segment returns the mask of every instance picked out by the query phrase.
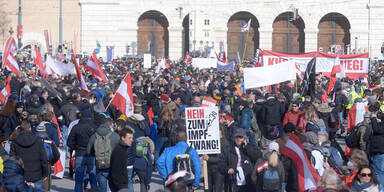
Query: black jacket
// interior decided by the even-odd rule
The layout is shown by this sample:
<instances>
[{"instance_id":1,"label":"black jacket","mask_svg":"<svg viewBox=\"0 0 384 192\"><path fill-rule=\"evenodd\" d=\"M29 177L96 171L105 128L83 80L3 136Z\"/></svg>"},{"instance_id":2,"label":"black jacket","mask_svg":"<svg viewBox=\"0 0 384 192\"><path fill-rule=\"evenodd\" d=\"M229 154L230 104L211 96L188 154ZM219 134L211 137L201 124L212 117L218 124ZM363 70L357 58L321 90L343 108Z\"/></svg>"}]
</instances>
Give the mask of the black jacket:
<instances>
[{"instance_id":1,"label":"black jacket","mask_svg":"<svg viewBox=\"0 0 384 192\"><path fill-rule=\"evenodd\" d=\"M382 122L378 123L376 118L372 118L371 121L372 126L373 134L371 138L370 147L371 156L375 155L376 154L384 154L384 122Z\"/></svg>"},{"instance_id":2,"label":"black jacket","mask_svg":"<svg viewBox=\"0 0 384 192\"><path fill-rule=\"evenodd\" d=\"M74 126L71 131L68 138L67 143L68 147L71 149L76 151L75 155L78 156L88 156L87 149L87 147L90 137L94 134L96 127L92 122L90 119L88 119L82 118L77 125Z\"/></svg>"},{"instance_id":3,"label":"black jacket","mask_svg":"<svg viewBox=\"0 0 384 192\"><path fill-rule=\"evenodd\" d=\"M45 151L42 140L38 136L34 135L31 131L22 131L15 139L11 144L10 155L19 157L23 160L25 173L25 179L30 182L34 182L48 176L48 164L46 151Z\"/></svg>"},{"instance_id":4,"label":"black jacket","mask_svg":"<svg viewBox=\"0 0 384 192\"><path fill-rule=\"evenodd\" d=\"M111 155L110 163L111 165L109 171L109 184L111 185L111 189L116 189L116 192L117 191L124 188L128 188L128 184L127 163L127 157L128 155L127 150L129 147L122 143L121 139L118 146L116 146L113 151Z\"/></svg>"},{"instance_id":5,"label":"black jacket","mask_svg":"<svg viewBox=\"0 0 384 192\"><path fill-rule=\"evenodd\" d=\"M64 117L64 121L63 123L68 126L71 122L77 119L77 113L80 112L80 111L77 106L72 103L67 103L62 106L58 112L58 116L62 115Z\"/></svg>"},{"instance_id":6,"label":"black jacket","mask_svg":"<svg viewBox=\"0 0 384 192\"><path fill-rule=\"evenodd\" d=\"M253 169L254 163L260 158L262 157L262 151L258 150L257 146L250 144L246 145L248 146L243 147L243 146L239 148L241 156L241 166L243 169L244 175L246 179L247 185L252 185L251 176ZM218 167L219 172L224 175L228 175L228 170L231 168L236 171L238 159L238 157L236 153L235 144L233 143L234 144L228 146L225 148L223 153L219 156ZM237 181L232 181L235 182Z\"/></svg>"},{"instance_id":7,"label":"black jacket","mask_svg":"<svg viewBox=\"0 0 384 192\"><path fill-rule=\"evenodd\" d=\"M263 123L266 125L280 125L282 121L281 118L284 112L283 105L282 107L281 103L274 98L268 98L263 107L261 114Z\"/></svg>"}]
</instances>

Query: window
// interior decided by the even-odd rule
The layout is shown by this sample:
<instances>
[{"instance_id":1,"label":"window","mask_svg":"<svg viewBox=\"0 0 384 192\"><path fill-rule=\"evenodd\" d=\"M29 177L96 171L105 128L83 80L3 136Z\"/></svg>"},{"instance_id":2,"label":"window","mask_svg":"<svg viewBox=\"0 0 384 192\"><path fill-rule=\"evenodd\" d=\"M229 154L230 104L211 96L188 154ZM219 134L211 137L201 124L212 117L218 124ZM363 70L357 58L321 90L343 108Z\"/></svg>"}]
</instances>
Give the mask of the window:
<instances>
[{"instance_id":1,"label":"window","mask_svg":"<svg viewBox=\"0 0 384 192\"><path fill-rule=\"evenodd\" d=\"M190 25L194 24L193 23L192 19L190 19Z\"/></svg>"},{"instance_id":2,"label":"window","mask_svg":"<svg viewBox=\"0 0 384 192\"><path fill-rule=\"evenodd\" d=\"M210 20L209 19L205 19L204 21L204 25L210 25Z\"/></svg>"},{"instance_id":3,"label":"window","mask_svg":"<svg viewBox=\"0 0 384 192\"><path fill-rule=\"evenodd\" d=\"M204 30L204 37L209 37L209 30Z\"/></svg>"},{"instance_id":4,"label":"window","mask_svg":"<svg viewBox=\"0 0 384 192\"><path fill-rule=\"evenodd\" d=\"M189 31L189 35L191 38L193 34L192 31Z\"/></svg>"}]
</instances>

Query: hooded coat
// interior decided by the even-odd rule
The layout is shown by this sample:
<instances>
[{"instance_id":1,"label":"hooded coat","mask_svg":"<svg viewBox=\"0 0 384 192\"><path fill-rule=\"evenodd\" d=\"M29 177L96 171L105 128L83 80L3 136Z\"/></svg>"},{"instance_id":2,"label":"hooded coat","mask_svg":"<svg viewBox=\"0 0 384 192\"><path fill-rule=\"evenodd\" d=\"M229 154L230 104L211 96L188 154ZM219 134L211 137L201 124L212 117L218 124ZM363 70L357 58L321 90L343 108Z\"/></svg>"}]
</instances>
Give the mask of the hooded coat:
<instances>
[{"instance_id":1,"label":"hooded coat","mask_svg":"<svg viewBox=\"0 0 384 192\"><path fill-rule=\"evenodd\" d=\"M7 191L10 192L31 192L35 191L33 187L29 186L25 183L24 176L24 170L21 165L16 162L17 161L11 160L9 159L4 162L4 170L3 174L4 178L4 185Z\"/></svg>"},{"instance_id":2,"label":"hooded coat","mask_svg":"<svg viewBox=\"0 0 384 192\"><path fill-rule=\"evenodd\" d=\"M10 152L10 156L16 156L20 157L23 161L25 166L25 180L27 181L34 182L40 180L44 177L48 176L48 164L46 151L45 151L42 140L38 136L34 135L31 131L21 131L19 135L15 139L13 143L12 141Z\"/></svg>"}]
</instances>

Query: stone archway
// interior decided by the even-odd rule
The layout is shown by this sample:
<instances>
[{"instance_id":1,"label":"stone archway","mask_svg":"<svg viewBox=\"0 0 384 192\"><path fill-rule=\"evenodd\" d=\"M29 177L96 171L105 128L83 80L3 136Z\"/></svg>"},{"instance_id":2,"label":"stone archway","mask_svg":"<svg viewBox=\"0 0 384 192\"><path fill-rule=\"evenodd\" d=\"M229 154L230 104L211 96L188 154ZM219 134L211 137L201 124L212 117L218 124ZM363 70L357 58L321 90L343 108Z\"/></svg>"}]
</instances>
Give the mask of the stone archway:
<instances>
[{"instance_id":1,"label":"stone archway","mask_svg":"<svg viewBox=\"0 0 384 192\"><path fill-rule=\"evenodd\" d=\"M182 35L182 58L184 57L186 52L190 52L190 34L189 35L190 31L189 28L190 24L190 20L189 16L191 16L188 14L184 17L182 25L183 26Z\"/></svg>"},{"instance_id":2,"label":"stone archway","mask_svg":"<svg viewBox=\"0 0 384 192\"><path fill-rule=\"evenodd\" d=\"M244 47L246 40L246 32L241 32L241 27L245 25L251 18L251 25L248 38L247 47L244 59L246 60L254 58L256 50L259 48L259 33L258 29L260 25L256 17L252 14L248 12L242 11L238 12L231 16L227 24L228 29L227 34L227 40L228 60L238 60L238 53L241 59L243 53Z\"/></svg>"},{"instance_id":3,"label":"stone archway","mask_svg":"<svg viewBox=\"0 0 384 192\"><path fill-rule=\"evenodd\" d=\"M138 54L150 53L157 58L168 58L169 54L169 35L168 28L169 24L167 19L165 15L158 11L152 10L144 13L139 17L138 21L137 50Z\"/></svg>"},{"instance_id":4,"label":"stone archway","mask_svg":"<svg viewBox=\"0 0 384 192\"><path fill-rule=\"evenodd\" d=\"M285 12L276 17L273 24L272 43L272 50L275 51L290 53L305 53L305 35L304 30L305 26L304 22L301 17L293 21L293 12Z\"/></svg>"},{"instance_id":5,"label":"stone archway","mask_svg":"<svg viewBox=\"0 0 384 192\"><path fill-rule=\"evenodd\" d=\"M330 47L335 44L337 44L341 45L342 50L342 54L347 52L347 46L350 45L350 27L351 29L350 23L347 18L343 15L339 13L329 13L323 17L322 18L319 23L318 28L319 29L318 36L318 51L320 48L325 52L326 52L330 51Z\"/></svg>"}]
</instances>

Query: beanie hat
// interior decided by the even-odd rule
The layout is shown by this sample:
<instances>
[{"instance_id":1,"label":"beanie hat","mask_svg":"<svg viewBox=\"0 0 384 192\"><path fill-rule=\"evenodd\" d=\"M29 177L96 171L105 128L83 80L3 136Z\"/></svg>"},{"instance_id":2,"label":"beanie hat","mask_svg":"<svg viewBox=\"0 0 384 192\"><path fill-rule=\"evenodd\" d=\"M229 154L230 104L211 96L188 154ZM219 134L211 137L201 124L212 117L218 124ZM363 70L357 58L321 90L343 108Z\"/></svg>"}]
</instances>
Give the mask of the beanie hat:
<instances>
[{"instance_id":1,"label":"beanie hat","mask_svg":"<svg viewBox=\"0 0 384 192\"><path fill-rule=\"evenodd\" d=\"M166 94L162 94L160 97L161 101L163 101L167 103L171 101L170 97Z\"/></svg>"},{"instance_id":2,"label":"beanie hat","mask_svg":"<svg viewBox=\"0 0 384 192\"><path fill-rule=\"evenodd\" d=\"M279 144L277 142L273 141L269 144L268 149L268 150L272 152L273 151L279 152Z\"/></svg>"}]
</instances>

